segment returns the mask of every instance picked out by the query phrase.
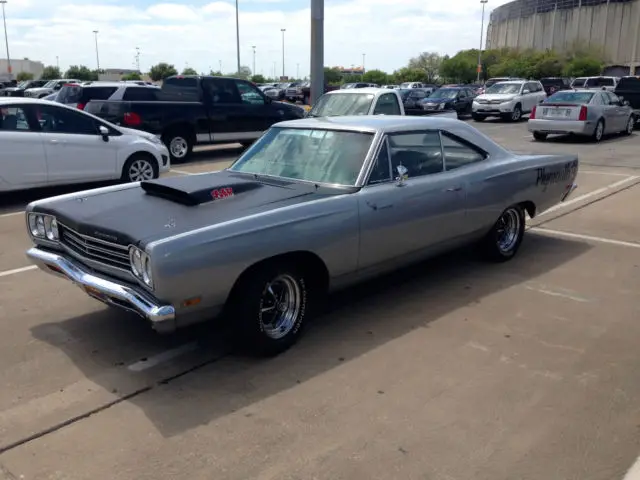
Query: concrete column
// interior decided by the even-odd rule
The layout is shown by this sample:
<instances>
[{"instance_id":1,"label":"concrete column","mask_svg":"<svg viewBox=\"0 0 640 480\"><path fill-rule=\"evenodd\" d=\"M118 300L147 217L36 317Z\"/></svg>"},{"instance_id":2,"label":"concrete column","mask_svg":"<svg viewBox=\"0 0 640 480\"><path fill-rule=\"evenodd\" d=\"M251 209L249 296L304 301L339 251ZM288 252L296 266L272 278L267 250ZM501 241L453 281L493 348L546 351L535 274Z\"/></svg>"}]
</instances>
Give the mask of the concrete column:
<instances>
[{"instance_id":1,"label":"concrete column","mask_svg":"<svg viewBox=\"0 0 640 480\"><path fill-rule=\"evenodd\" d=\"M554 6L554 10L552 16L551 29L550 44L550 48L554 50L554 46L555 26L556 22L557 6L557 0L556 1Z\"/></svg>"},{"instance_id":2,"label":"concrete column","mask_svg":"<svg viewBox=\"0 0 640 480\"><path fill-rule=\"evenodd\" d=\"M610 0L607 0L607 2L605 8L605 20L604 31L602 40L601 44L605 46L603 54L606 56L607 53L606 50L607 32L608 28L609 12L610 4Z\"/></svg>"},{"instance_id":3,"label":"concrete column","mask_svg":"<svg viewBox=\"0 0 640 480\"><path fill-rule=\"evenodd\" d=\"M317 100L324 92L324 0L311 0L311 56L310 66L311 88L311 97L310 102L313 106Z\"/></svg>"},{"instance_id":4,"label":"concrete column","mask_svg":"<svg viewBox=\"0 0 640 480\"><path fill-rule=\"evenodd\" d=\"M635 26L634 30L633 41L632 52L630 60L631 64L630 69L630 74L633 75L633 69L636 67L633 65L639 61L637 54L638 36L640 32L640 3L633 3L636 10L635 21Z\"/></svg>"}]
</instances>

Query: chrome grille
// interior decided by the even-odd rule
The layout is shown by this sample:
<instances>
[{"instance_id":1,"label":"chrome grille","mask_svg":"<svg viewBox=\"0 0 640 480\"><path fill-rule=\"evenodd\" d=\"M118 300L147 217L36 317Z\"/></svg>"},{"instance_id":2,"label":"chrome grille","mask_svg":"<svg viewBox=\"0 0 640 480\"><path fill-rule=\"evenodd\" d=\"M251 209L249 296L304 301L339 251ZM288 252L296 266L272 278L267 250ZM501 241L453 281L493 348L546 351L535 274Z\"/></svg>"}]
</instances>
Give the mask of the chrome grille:
<instances>
[{"instance_id":1,"label":"chrome grille","mask_svg":"<svg viewBox=\"0 0 640 480\"><path fill-rule=\"evenodd\" d=\"M118 244L109 242L93 237L83 235L63 225L59 224L60 236L60 243L69 250L82 258L101 263L108 266L126 270L130 270L130 264L128 246Z\"/></svg>"}]
</instances>

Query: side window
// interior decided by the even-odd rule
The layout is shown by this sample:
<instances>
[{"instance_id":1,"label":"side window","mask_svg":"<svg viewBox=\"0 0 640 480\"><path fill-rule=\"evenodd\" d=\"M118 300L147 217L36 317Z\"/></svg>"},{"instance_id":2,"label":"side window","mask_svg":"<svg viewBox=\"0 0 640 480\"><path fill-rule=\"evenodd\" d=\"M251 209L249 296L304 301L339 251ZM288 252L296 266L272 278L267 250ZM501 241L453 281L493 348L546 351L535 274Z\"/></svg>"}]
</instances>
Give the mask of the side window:
<instances>
[{"instance_id":1,"label":"side window","mask_svg":"<svg viewBox=\"0 0 640 480\"><path fill-rule=\"evenodd\" d=\"M372 185L387 182L392 179L391 168L389 157L389 152L386 140L380 150L372 169L367 184Z\"/></svg>"},{"instance_id":2,"label":"side window","mask_svg":"<svg viewBox=\"0 0 640 480\"><path fill-rule=\"evenodd\" d=\"M459 90L458 96L460 99L464 99L467 98L467 94L466 90L462 89L463 90Z\"/></svg>"},{"instance_id":3,"label":"side window","mask_svg":"<svg viewBox=\"0 0 640 480\"><path fill-rule=\"evenodd\" d=\"M384 114L387 115L400 115L401 113L397 98L395 94L391 93L387 94L384 94L379 97L374 110L373 114L376 115Z\"/></svg>"},{"instance_id":4,"label":"side window","mask_svg":"<svg viewBox=\"0 0 640 480\"><path fill-rule=\"evenodd\" d=\"M593 97L590 103L594 105L600 105L607 104L609 100L602 97L604 96L600 93L596 93Z\"/></svg>"},{"instance_id":5,"label":"side window","mask_svg":"<svg viewBox=\"0 0 640 480\"><path fill-rule=\"evenodd\" d=\"M483 161L487 157L484 153L468 145L444 132L442 132L441 137L444 156L445 167L447 171L453 170L467 165Z\"/></svg>"},{"instance_id":6,"label":"side window","mask_svg":"<svg viewBox=\"0 0 640 480\"><path fill-rule=\"evenodd\" d=\"M28 123L26 114L22 107L10 107L0 106L0 132L12 131L15 132L27 132L31 130Z\"/></svg>"},{"instance_id":7,"label":"side window","mask_svg":"<svg viewBox=\"0 0 640 480\"><path fill-rule=\"evenodd\" d=\"M407 170L408 178L423 176L431 174L440 173L443 171L443 162L441 145L438 131L427 131L426 132L395 134L389 135L388 139L392 170L395 174L399 165L404 166Z\"/></svg>"},{"instance_id":8,"label":"side window","mask_svg":"<svg viewBox=\"0 0 640 480\"><path fill-rule=\"evenodd\" d=\"M138 101L153 101L157 100L158 90L154 88L144 87L127 87L124 92L123 96L123 100Z\"/></svg>"},{"instance_id":9,"label":"side window","mask_svg":"<svg viewBox=\"0 0 640 480\"><path fill-rule=\"evenodd\" d=\"M98 131L96 122L90 117L84 114L78 113L71 109L46 105L34 105L34 109L41 127L42 132L48 133L71 134L97 135Z\"/></svg>"},{"instance_id":10,"label":"side window","mask_svg":"<svg viewBox=\"0 0 640 480\"><path fill-rule=\"evenodd\" d=\"M611 92L606 92L610 100L610 103L613 105L622 105L618 96Z\"/></svg>"},{"instance_id":11,"label":"side window","mask_svg":"<svg viewBox=\"0 0 640 480\"><path fill-rule=\"evenodd\" d=\"M245 104L264 105L265 102L263 97L259 94L257 89L248 83L239 81L237 81L236 85L243 103Z\"/></svg>"},{"instance_id":12,"label":"side window","mask_svg":"<svg viewBox=\"0 0 640 480\"><path fill-rule=\"evenodd\" d=\"M525 89L532 93L535 91L535 87L533 83L525 83L523 89L523 94Z\"/></svg>"}]
</instances>

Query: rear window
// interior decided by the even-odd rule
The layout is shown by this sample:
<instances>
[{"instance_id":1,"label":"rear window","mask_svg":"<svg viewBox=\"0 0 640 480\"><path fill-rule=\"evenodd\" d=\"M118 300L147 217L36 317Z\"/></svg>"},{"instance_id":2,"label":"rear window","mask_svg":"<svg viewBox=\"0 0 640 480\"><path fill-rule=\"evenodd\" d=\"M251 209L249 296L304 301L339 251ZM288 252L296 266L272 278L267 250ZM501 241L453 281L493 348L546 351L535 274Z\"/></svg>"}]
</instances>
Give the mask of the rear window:
<instances>
[{"instance_id":1,"label":"rear window","mask_svg":"<svg viewBox=\"0 0 640 480\"><path fill-rule=\"evenodd\" d=\"M587 79L585 78L575 78L572 84L573 87L582 87L584 86Z\"/></svg>"},{"instance_id":2,"label":"rear window","mask_svg":"<svg viewBox=\"0 0 640 480\"><path fill-rule=\"evenodd\" d=\"M162 90L163 96L169 100L199 101L198 79L191 77L171 77L164 80L162 86Z\"/></svg>"},{"instance_id":3,"label":"rear window","mask_svg":"<svg viewBox=\"0 0 640 480\"><path fill-rule=\"evenodd\" d=\"M153 101L157 100L158 90L154 88L140 87L128 87L125 91L123 96L123 100L138 101Z\"/></svg>"},{"instance_id":4,"label":"rear window","mask_svg":"<svg viewBox=\"0 0 640 480\"><path fill-rule=\"evenodd\" d=\"M594 93L586 92L582 92L562 91L553 94L546 99L544 103L556 103L560 102L564 103L581 104L585 104L590 102L594 95Z\"/></svg>"},{"instance_id":5,"label":"rear window","mask_svg":"<svg viewBox=\"0 0 640 480\"><path fill-rule=\"evenodd\" d=\"M633 77L623 77L618 84L618 88L622 90L640 90L640 79Z\"/></svg>"},{"instance_id":6,"label":"rear window","mask_svg":"<svg viewBox=\"0 0 640 480\"><path fill-rule=\"evenodd\" d=\"M586 86L589 87L613 86L615 85L613 78L605 78L599 77L601 78L589 78L586 82Z\"/></svg>"},{"instance_id":7,"label":"rear window","mask_svg":"<svg viewBox=\"0 0 640 480\"><path fill-rule=\"evenodd\" d=\"M87 103L92 100L106 100L116 91L117 87L113 86L106 86L96 87L73 85L64 86L59 92L56 100L63 104Z\"/></svg>"},{"instance_id":8,"label":"rear window","mask_svg":"<svg viewBox=\"0 0 640 480\"><path fill-rule=\"evenodd\" d=\"M83 88L82 99L83 103L86 103L92 100L106 100L116 91L118 87L114 86L89 86Z\"/></svg>"}]
</instances>

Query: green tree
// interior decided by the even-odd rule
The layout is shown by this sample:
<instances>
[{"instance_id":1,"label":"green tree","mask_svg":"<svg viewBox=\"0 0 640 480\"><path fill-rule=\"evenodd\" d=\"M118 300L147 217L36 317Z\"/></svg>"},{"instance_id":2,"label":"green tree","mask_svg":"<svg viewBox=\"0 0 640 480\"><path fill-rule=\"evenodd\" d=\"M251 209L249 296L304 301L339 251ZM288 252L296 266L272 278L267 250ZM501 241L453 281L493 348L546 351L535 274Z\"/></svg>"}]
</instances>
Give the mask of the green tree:
<instances>
[{"instance_id":1,"label":"green tree","mask_svg":"<svg viewBox=\"0 0 640 480\"><path fill-rule=\"evenodd\" d=\"M380 70L374 69L372 70L366 71L362 77L362 81L370 83L374 83L380 85L386 84L388 81L388 74Z\"/></svg>"},{"instance_id":2,"label":"green tree","mask_svg":"<svg viewBox=\"0 0 640 480\"><path fill-rule=\"evenodd\" d=\"M151 67L149 74L150 78L154 81L159 81L174 75L179 74L174 65L163 62L158 64Z\"/></svg>"},{"instance_id":3,"label":"green tree","mask_svg":"<svg viewBox=\"0 0 640 480\"><path fill-rule=\"evenodd\" d=\"M190 67L187 67L182 71L182 75L198 75L197 71L194 69Z\"/></svg>"},{"instance_id":4,"label":"green tree","mask_svg":"<svg viewBox=\"0 0 640 480\"><path fill-rule=\"evenodd\" d=\"M23 81L28 80L32 80L34 77L33 73L27 72L19 72L16 77L16 80L20 82Z\"/></svg>"},{"instance_id":5,"label":"green tree","mask_svg":"<svg viewBox=\"0 0 640 480\"><path fill-rule=\"evenodd\" d=\"M256 84L262 83L266 83L266 80L264 76L259 74L255 75L253 75L250 80L254 83L258 83Z\"/></svg>"},{"instance_id":6,"label":"green tree","mask_svg":"<svg viewBox=\"0 0 640 480\"><path fill-rule=\"evenodd\" d=\"M141 75L137 72L132 72L128 74L127 74L122 77L122 80L128 81L137 80L141 80Z\"/></svg>"},{"instance_id":7,"label":"green tree","mask_svg":"<svg viewBox=\"0 0 640 480\"><path fill-rule=\"evenodd\" d=\"M410 59L408 66L411 69L423 71L423 78L426 83L434 83L439 74L440 68L444 58L439 54L435 52L424 52L415 57Z\"/></svg>"},{"instance_id":8,"label":"green tree","mask_svg":"<svg viewBox=\"0 0 640 480\"><path fill-rule=\"evenodd\" d=\"M339 85L342 81L342 74L338 69L325 67L324 70L324 80L325 84L330 85Z\"/></svg>"},{"instance_id":9,"label":"green tree","mask_svg":"<svg viewBox=\"0 0 640 480\"><path fill-rule=\"evenodd\" d=\"M440 75L450 81L465 83L469 83L475 80L477 76L477 57L475 61L468 55L461 55L459 53L452 57L444 59L440 68Z\"/></svg>"},{"instance_id":10,"label":"green tree","mask_svg":"<svg viewBox=\"0 0 640 480\"><path fill-rule=\"evenodd\" d=\"M91 71L88 67L80 65L71 65L65 73L65 77L85 81L98 80L98 76L96 71Z\"/></svg>"},{"instance_id":11,"label":"green tree","mask_svg":"<svg viewBox=\"0 0 640 480\"><path fill-rule=\"evenodd\" d=\"M217 71L211 70L209 73L210 76L216 76L220 77L223 76L223 75L221 71Z\"/></svg>"},{"instance_id":12,"label":"green tree","mask_svg":"<svg viewBox=\"0 0 640 480\"><path fill-rule=\"evenodd\" d=\"M588 57L584 57L582 58L576 58L568 62L564 67L563 72L565 76L572 77L579 77L600 75L603 67L603 62L597 59Z\"/></svg>"},{"instance_id":13,"label":"green tree","mask_svg":"<svg viewBox=\"0 0 640 480\"><path fill-rule=\"evenodd\" d=\"M424 72L422 70L406 67L404 67L394 72L393 76L397 83L410 82L421 82L425 80L424 76Z\"/></svg>"},{"instance_id":14,"label":"green tree","mask_svg":"<svg viewBox=\"0 0 640 480\"><path fill-rule=\"evenodd\" d=\"M62 76L59 68L55 66L46 66L43 70L43 72L41 78L43 80L45 80L60 79Z\"/></svg>"}]
</instances>

